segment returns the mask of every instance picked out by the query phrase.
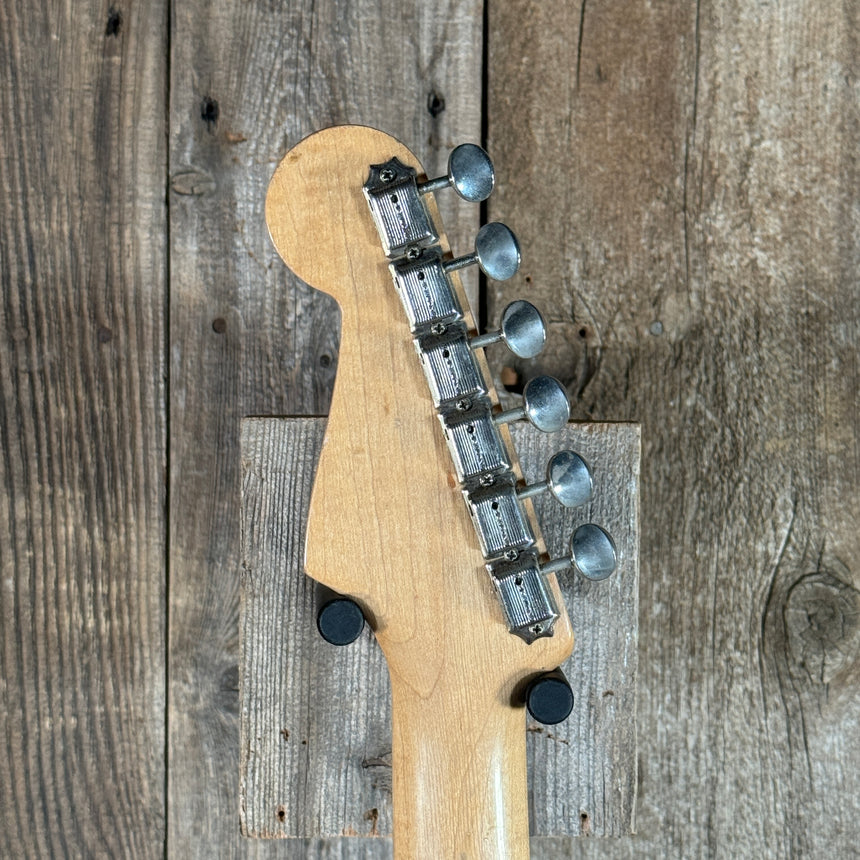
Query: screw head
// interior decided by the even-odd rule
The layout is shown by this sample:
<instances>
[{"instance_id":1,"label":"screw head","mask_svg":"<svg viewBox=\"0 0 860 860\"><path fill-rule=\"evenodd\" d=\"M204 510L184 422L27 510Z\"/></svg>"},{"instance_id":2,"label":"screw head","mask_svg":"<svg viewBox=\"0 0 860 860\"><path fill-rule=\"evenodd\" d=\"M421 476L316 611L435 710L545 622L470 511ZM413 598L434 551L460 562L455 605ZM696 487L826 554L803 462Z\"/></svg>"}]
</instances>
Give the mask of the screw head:
<instances>
[{"instance_id":1,"label":"screw head","mask_svg":"<svg viewBox=\"0 0 860 860\"><path fill-rule=\"evenodd\" d=\"M487 487L492 486L495 482L495 476L488 474L481 476L479 482L482 487Z\"/></svg>"},{"instance_id":2,"label":"screw head","mask_svg":"<svg viewBox=\"0 0 860 860\"><path fill-rule=\"evenodd\" d=\"M412 260L416 260L420 256L420 252L419 248L413 246L408 249L406 255L407 259Z\"/></svg>"},{"instance_id":3,"label":"screw head","mask_svg":"<svg viewBox=\"0 0 860 860\"><path fill-rule=\"evenodd\" d=\"M380 180L386 183L391 182L395 177L395 173L393 169L389 168L383 168L380 172Z\"/></svg>"}]
</instances>

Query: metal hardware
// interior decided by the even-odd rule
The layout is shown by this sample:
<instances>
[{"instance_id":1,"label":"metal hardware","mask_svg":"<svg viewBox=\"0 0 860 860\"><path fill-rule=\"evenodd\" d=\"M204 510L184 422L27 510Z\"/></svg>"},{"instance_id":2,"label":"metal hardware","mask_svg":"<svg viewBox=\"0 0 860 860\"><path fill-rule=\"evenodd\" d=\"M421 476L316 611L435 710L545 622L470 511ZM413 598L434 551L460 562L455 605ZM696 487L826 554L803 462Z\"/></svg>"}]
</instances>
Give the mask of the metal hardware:
<instances>
[{"instance_id":1,"label":"metal hardware","mask_svg":"<svg viewBox=\"0 0 860 860\"><path fill-rule=\"evenodd\" d=\"M490 489L464 493L481 545L485 558L490 559L501 556L516 558L520 552L533 547L536 541L529 524L519 503L516 491L512 483L497 481Z\"/></svg>"},{"instance_id":2,"label":"metal hardware","mask_svg":"<svg viewBox=\"0 0 860 860\"><path fill-rule=\"evenodd\" d=\"M419 343L419 354L432 394L434 405L437 409L444 408L453 402L454 408L464 412L470 409L474 400L486 396L487 386L470 350L464 328L453 330L453 337L448 333L442 338L429 337Z\"/></svg>"},{"instance_id":3,"label":"metal hardware","mask_svg":"<svg viewBox=\"0 0 860 860\"><path fill-rule=\"evenodd\" d=\"M524 388L523 395L524 402L523 406L496 414L493 419L498 425L525 418L538 429L544 432L555 432L566 425L570 416L570 405L564 389L559 381L550 376L539 376L529 381Z\"/></svg>"},{"instance_id":4,"label":"metal hardware","mask_svg":"<svg viewBox=\"0 0 860 860\"><path fill-rule=\"evenodd\" d=\"M587 464L575 451L563 450L554 455L548 462L545 481L534 483L518 490L519 499L525 499L548 491L565 507L574 508L591 500L593 493L593 482L591 472Z\"/></svg>"},{"instance_id":5,"label":"metal hardware","mask_svg":"<svg viewBox=\"0 0 860 860\"><path fill-rule=\"evenodd\" d=\"M540 637L552 635L552 629L559 612L534 555L524 553L515 562L501 561L486 565L492 575L501 600L510 632L519 636L529 643Z\"/></svg>"},{"instance_id":6,"label":"metal hardware","mask_svg":"<svg viewBox=\"0 0 860 860\"><path fill-rule=\"evenodd\" d=\"M434 334L442 334L448 325L463 318L462 309L443 267L441 251L437 248L429 248L420 253L414 260L404 259L391 263L389 267L408 317L413 333L428 325Z\"/></svg>"},{"instance_id":7,"label":"metal hardware","mask_svg":"<svg viewBox=\"0 0 860 860\"><path fill-rule=\"evenodd\" d=\"M510 471L512 467L511 461L494 424L488 407L484 406L469 413L453 413L446 418L441 418L445 435L459 481L467 485L484 480L486 475Z\"/></svg>"},{"instance_id":8,"label":"metal hardware","mask_svg":"<svg viewBox=\"0 0 860 860\"><path fill-rule=\"evenodd\" d=\"M488 155L481 147L474 144L460 144L449 155L447 175L422 183L417 187L420 193L434 192L452 186L459 196L470 202L481 202L487 199L493 191L495 177L492 163Z\"/></svg>"},{"instance_id":9,"label":"metal hardware","mask_svg":"<svg viewBox=\"0 0 860 860\"><path fill-rule=\"evenodd\" d=\"M455 271L476 263L488 277L498 280L508 280L518 271L521 257L519 244L513 232L505 225L499 222L492 222L483 226L476 236L474 252L464 256L447 261L442 264L447 272Z\"/></svg>"},{"instance_id":10,"label":"metal hardware","mask_svg":"<svg viewBox=\"0 0 860 860\"><path fill-rule=\"evenodd\" d=\"M371 166L364 192L406 314L464 495L511 631L528 642L551 634L558 611L535 556L536 537L521 506L518 493L509 455L496 425L525 416L543 430L559 429L569 418L569 402L559 382L542 376L526 385L524 407L493 416L488 385L472 351L502 338L514 353L525 358L536 356L545 341L545 326L539 313L529 302L515 301L504 310L500 331L468 338L463 312L448 274L476 262L488 276L502 281L513 276L520 266L520 247L512 231L501 223L486 224L477 234L474 253L445 261L422 196L452 185L462 198L478 202L489 196L494 184L493 167L486 153L479 146L462 145L450 154L448 176L417 184L416 171L393 158L383 164Z\"/></svg>"},{"instance_id":11,"label":"metal hardware","mask_svg":"<svg viewBox=\"0 0 860 860\"><path fill-rule=\"evenodd\" d=\"M499 330L474 337L469 341L472 348L483 348L500 340L504 341L509 350L519 357L528 359L537 356L543 348L546 338L546 330L543 317L535 306L525 300L518 300L509 304L503 311Z\"/></svg>"},{"instance_id":12,"label":"metal hardware","mask_svg":"<svg viewBox=\"0 0 860 860\"><path fill-rule=\"evenodd\" d=\"M402 256L411 246L418 247L435 244L438 240L417 185L416 172L413 168L403 164L395 157L383 164L370 166L370 175L363 188L386 255L391 258Z\"/></svg>"},{"instance_id":13,"label":"metal hardware","mask_svg":"<svg viewBox=\"0 0 860 860\"><path fill-rule=\"evenodd\" d=\"M617 565L617 554L614 542L609 534L599 526L590 523L580 526L571 536L571 552L569 556L552 560L541 566L543 574L559 572L572 566L589 580L598 581L608 578L615 570Z\"/></svg>"}]
</instances>

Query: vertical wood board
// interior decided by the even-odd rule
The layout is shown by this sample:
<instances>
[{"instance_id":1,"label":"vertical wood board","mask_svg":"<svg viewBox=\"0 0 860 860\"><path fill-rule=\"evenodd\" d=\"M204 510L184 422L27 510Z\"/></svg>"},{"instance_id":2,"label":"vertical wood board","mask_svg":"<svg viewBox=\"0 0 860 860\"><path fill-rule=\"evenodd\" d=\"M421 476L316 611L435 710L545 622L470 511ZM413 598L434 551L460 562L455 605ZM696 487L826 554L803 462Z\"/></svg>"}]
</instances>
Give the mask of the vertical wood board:
<instances>
[{"instance_id":1,"label":"vertical wood board","mask_svg":"<svg viewBox=\"0 0 860 860\"><path fill-rule=\"evenodd\" d=\"M276 848L252 847L239 839L238 759L239 743L238 675L240 419L247 414L320 414L326 412L337 367L339 315L332 301L289 276L267 237L263 214L266 186L279 160L302 136L332 123L353 122L378 126L398 136L424 158L428 171L443 171L449 148L464 139L480 139L481 7L477 2L462 0L437 8L418 3L308 2L281 5L219 1L211 5L185 1L174 6L170 95L171 279L170 321L171 391L171 507L169 853L183 857L235 857ZM462 242L476 230L478 212L448 195L445 216L448 233Z\"/></svg>"},{"instance_id":2,"label":"vertical wood board","mask_svg":"<svg viewBox=\"0 0 860 860\"><path fill-rule=\"evenodd\" d=\"M858 418L858 174L857 9L850 4L641 3L539 3L523 1L489 6L489 145L500 173L510 179L489 202L490 218L510 221L524 241L524 263L519 277L490 287L490 318L528 287L549 317L551 334L546 354L516 368L520 373L555 372L566 382L579 419L640 421L643 431L640 740L642 760L636 840L591 848L584 842L576 851L610 856L853 857L860 832L860 569L860 422Z\"/></svg>"},{"instance_id":3,"label":"vertical wood board","mask_svg":"<svg viewBox=\"0 0 860 860\"><path fill-rule=\"evenodd\" d=\"M154 857L163 852L165 825L164 719L165 711L165 466L164 310L166 286L165 153L167 8L161 1L116 10L87 0L73 4L3 3L0 7L0 336L0 784L0 856L12 858L89 856Z\"/></svg>"},{"instance_id":4,"label":"vertical wood board","mask_svg":"<svg viewBox=\"0 0 860 860\"><path fill-rule=\"evenodd\" d=\"M391 834L390 693L384 658L368 628L355 644L339 649L324 642L316 631L314 583L303 574L304 523L325 419L254 418L243 421L243 594L241 628L241 792L243 831L249 836L384 835ZM624 835L632 832L636 785L636 688L638 609L638 503L639 429L631 425L572 425L557 434L544 435L523 424L511 427L525 475L539 480L549 456L561 447L570 447L584 455L595 476L595 499L572 513L545 499L535 500L550 554L564 555L572 529L585 522L597 522L612 534L619 553L619 568L609 581L593 584L571 574L562 577L562 586L578 642L564 668L574 690L575 710L565 723L551 727L528 722L530 771L529 804L532 832L539 835Z\"/></svg>"}]
</instances>

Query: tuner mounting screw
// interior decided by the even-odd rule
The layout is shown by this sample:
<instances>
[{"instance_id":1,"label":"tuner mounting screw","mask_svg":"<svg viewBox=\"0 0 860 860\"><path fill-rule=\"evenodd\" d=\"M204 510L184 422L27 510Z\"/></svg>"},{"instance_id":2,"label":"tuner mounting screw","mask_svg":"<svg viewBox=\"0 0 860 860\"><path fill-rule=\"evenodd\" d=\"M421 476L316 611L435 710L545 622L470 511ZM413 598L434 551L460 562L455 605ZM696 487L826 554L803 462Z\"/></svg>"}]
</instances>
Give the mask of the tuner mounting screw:
<instances>
[{"instance_id":1,"label":"tuner mounting screw","mask_svg":"<svg viewBox=\"0 0 860 860\"><path fill-rule=\"evenodd\" d=\"M358 638L364 628L365 620L362 610L355 601L345 597L336 597L321 605L317 615L317 625L320 635L331 644L339 646L344 646L352 643Z\"/></svg>"},{"instance_id":2,"label":"tuner mounting screw","mask_svg":"<svg viewBox=\"0 0 860 860\"><path fill-rule=\"evenodd\" d=\"M538 676L531 681L525 693L525 702L530 715L537 721L547 725L555 725L566 719L572 711L574 700L573 692L561 669L557 669L552 672L546 673Z\"/></svg>"},{"instance_id":3,"label":"tuner mounting screw","mask_svg":"<svg viewBox=\"0 0 860 860\"><path fill-rule=\"evenodd\" d=\"M412 260L416 260L420 256L420 252L419 248L413 246L408 249L406 255L407 259Z\"/></svg>"},{"instance_id":4,"label":"tuner mounting screw","mask_svg":"<svg viewBox=\"0 0 860 860\"><path fill-rule=\"evenodd\" d=\"M456 408L460 411L468 411L471 407L471 401L467 399L463 398L456 402Z\"/></svg>"},{"instance_id":5,"label":"tuner mounting screw","mask_svg":"<svg viewBox=\"0 0 860 860\"><path fill-rule=\"evenodd\" d=\"M481 476L479 482L482 487L487 487L492 486L495 482L495 478L492 474L488 474Z\"/></svg>"},{"instance_id":6,"label":"tuner mounting screw","mask_svg":"<svg viewBox=\"0 0 860 860\"><path fill-rule=\"evenodd\" d=\"M505 552L504 557L509 561L515 561L519 556L518 550L514 549L510 549Z\"/></svg>"},{"instance_id":7,"label":"tuner mounting screw","mask_svg":"<svg viewBox=\"0 0 860 860\"><path fill-rule=\"evenodd\" d=\"M444 334L447 329L446 325L441 323L436 323L431 326L431 333L438 336Z\"/></svg>"},{"instance_id":8,"label":"tuner mounting screw","mask_svg":"<svg viewBox=\"0 0 860 860\"><path fill-rule=\"evenodd\" d=\"M383 168L380 172L380 180L386 183L391 182L395 177L395 172L390 168Z\"/></svg>"}]
</instances>

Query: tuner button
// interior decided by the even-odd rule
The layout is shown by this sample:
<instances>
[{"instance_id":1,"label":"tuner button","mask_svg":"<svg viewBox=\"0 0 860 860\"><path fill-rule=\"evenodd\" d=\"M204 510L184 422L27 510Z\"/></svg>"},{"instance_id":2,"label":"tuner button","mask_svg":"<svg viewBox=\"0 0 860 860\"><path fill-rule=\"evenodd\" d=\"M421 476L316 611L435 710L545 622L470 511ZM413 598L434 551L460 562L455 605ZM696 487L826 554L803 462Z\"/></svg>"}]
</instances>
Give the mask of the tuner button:
<instances>
[{"instance_id":1,"label":"tuner button","mask_svg":"<svg viewBox=\"0 0 860 860\"><path fill-rule=\"evenodd\" d=\"M593 497L593 483L590 469L582 458L572 450L563 450L554 455L548 462L546 480L527 486L517 491L520 498L528 498L548 490L564 507L573 508L586 503Z\"/></svg>"},{"instance_id":2,"label":"tuner button","mask_svg":"<svg viewBox=\"0 0 860 860\"><path fill-rule=\"evenodd\" d=\"M573 508L590 501L593 495L593 482L591 472L586 462L576 453L570 450L560 451L549 460L547 471L547 480L550 491L561 504L568 508Z\"/></svg>"},{"instance_id":3,"label":"tuner button","mask_svg":"<svg viewBox=\"0 0 860 860\"><path fill-rule=\"evenodd\" d=\"M518 300L509 304L503 312L500 329L472 338L470 344L472 348L485 347L500 340L504 341L507 347L516 355L522 358L532 358L539 354L543 347L546 339L546 332L544 320L536 307L527 301Z\"/></svg>"},{"instance_id":4,"label":"tuner button","mask_svg":"<svg viewBox=\"0 0 860 860\"><path fill-rule=\"evenodd\" d=\"M452 185L458 195L469 202L482 202L490 196L494 187L494 168L488 155L480 146L473 144L463 144L456 147L450 154L448 162L448 174L421 184L419 188L420 193L434 192Z\"/></svg>"},{"instance_id":5,"label":"tuner button","mask_svg":"<svg viewBox=\"0 0 860 860\"><path fill-rule=\"evenodd\" d=\"M540 376L528 381L523 392L524 406L498 413L494 418L497 425L526 418L538 429L544 432L553 432L559 430L567 424L570 414L570 405L565 390L559 381L550 376Z\"/></svg>"},{"instance_id":6,"label":"tuner button","mask_svg":"<svg viewBox=\"0 0 860 860\"><path fill-rule=\"evenodd\" d=\"M498 280L508 280L518 271L521 257L519 244L513 232L505 225L499 222L492 222L480 228L475 241L475 249L473 253L444 262L443 266L446 272L454 271L476 263L488 277Z\"/></svg>"},{"instance_id":7,"label":"tuner button","mask_svg":"<svg viewBox=\"0 0 860 860\"><path fill-rule=\"evenodd\" d=\"M574 702L573 691L560 668L554 671L540 675L531 681L526 691L525 698L528 711L535 720L546 725L555 725L565 720L571 713Z\"/></svg>"},{"instance_id":8,"label":"tuner button","mask_svg":"<svg viewBox=\"0 0 860 860\"><path fill-rule=\"evenodd\" d=\"M326 602L319 610L317 617L317 625L320 635L332 645L343 646L353 643L363 631L365 621L363 613L357 603L347 597L337 597Z\"/></svg>"},{"instance_id":9,"label":"tuner button","mask_svg":"<svg viewBox=\"0 0 860 860\"><path fill-rule=\"evenodd\" d=\"M609 534L599 526L592 524L585 524L576 529L571 538L571 554L565 557L554 559L541 566L543 574L560 572L571 566L588 579L598 581L608 578L615 571L617 564L617 554L614 542Z\"/></svg>"},{"instance_id":10,"label":"tuner button","mask_svg":"<svg viewBox=\"0 0 860 860\"><path fill-rule=\"evenodd\" d=\"M617 555L614 543L609 534L599 526L592 524L585 524L577 529L572 536L571 545L571 554L574 566L588 579L596 581L605 579L613 573L617 564Z\"/></svg>"}]
</instances>

